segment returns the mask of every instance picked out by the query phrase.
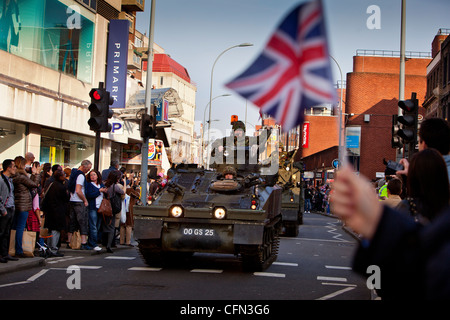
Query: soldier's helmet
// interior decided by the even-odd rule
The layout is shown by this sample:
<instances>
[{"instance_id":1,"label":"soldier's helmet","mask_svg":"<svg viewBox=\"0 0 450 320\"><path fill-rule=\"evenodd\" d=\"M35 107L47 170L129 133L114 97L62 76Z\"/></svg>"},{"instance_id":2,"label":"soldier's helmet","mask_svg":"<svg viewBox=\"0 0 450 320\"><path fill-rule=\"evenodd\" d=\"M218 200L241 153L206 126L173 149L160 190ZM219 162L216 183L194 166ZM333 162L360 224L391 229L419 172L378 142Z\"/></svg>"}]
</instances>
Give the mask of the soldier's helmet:
<instances>
[{"instance_id":1,"label":"soldier's helmet","mask_svg":"<svg viewBox=\"0 0 450 320\"><path fill-rule=\"evenodd\" d=\"M235 121L234 123L233 121L232 130L235 131L240 129L243 130L244 132L246 131L245 124L241 121Z\"/></svg>"},{"instance_id":2,"label":"soldier's helmet","mask_svg":"<svg viewBox=\"0 0 450 320\"><path fill-rule=\"evenodd\" d=\"M235 168L231 166L226 166L228 167L225 167L222 173L223 175L224 176L228 174L230 174L234 176L235 177L237 173Z\"/></svg>"}]
</instances>

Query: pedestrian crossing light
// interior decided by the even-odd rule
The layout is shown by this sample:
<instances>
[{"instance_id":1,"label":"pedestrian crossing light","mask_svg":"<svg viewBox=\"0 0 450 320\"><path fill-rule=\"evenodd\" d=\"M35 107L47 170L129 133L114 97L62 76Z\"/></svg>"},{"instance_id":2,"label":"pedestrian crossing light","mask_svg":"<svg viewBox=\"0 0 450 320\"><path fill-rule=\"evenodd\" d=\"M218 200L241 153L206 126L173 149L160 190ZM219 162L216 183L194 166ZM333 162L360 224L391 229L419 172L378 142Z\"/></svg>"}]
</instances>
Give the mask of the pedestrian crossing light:
<instances>
[{"instance_id":1,"label":"pedestrian crossing light","mask_svg":"<svg viewBox=\"0 0 450 320\"><path fill-rule=\"evenodd\" d=\"M110 96L109 92L102 88L95 88L90 91L89 95L91 99L91 103L88 108L90 112L90 119L88 120L88 124L91 130L95 132L110 132L112 128L111 124L107 120L113 117L113 110L111 110L109 106L113 104L114 100Z\"/></svg>"}]
</instances>

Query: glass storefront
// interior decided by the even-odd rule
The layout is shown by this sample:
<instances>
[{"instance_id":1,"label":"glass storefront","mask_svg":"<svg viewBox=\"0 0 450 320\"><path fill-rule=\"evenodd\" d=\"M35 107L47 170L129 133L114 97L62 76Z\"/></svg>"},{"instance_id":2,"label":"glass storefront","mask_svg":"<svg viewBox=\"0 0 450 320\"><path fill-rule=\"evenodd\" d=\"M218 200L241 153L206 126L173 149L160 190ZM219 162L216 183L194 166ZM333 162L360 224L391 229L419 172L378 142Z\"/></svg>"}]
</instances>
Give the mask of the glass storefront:
<instances>
[{"instance_id":1,"label":"glass storefront","mask_svg":"<svg viewBox=\"0 0 450 320\"><path fill-rule=\"evenodd\" d=\"M73 1L69 0L0 0L0 49L48 67L73 76L84 82L91 83L92 79L93 47L95 22L95 14Z\"/></svg>"},{"instance_id":2,"label":"glass storefront","mask_svg":"<svg viewBox=\"0 0 450 320\"><path fill-rule=\"evenodd\" d=\"M93 164L95 148L95 138L80 136L75 134L55 131L56 130L46 129L42 128L41 133L40 162L43 163L59 164L64 167L68 167L72 168L80 166L82 160L89 159Z\"/></svg>"},{"instance_id":3,"label":"glass storefront","mask_svg":"<svg viewBox=\"0 0 450 320\"><path fill-rule=\"evenodd\" d=\"M17 156L24 156L26 147L25 142L25 137L26 125L4 120L0 120L0 165L3 160L8 159L13 159Z\"/></svg>"}]
</instances>

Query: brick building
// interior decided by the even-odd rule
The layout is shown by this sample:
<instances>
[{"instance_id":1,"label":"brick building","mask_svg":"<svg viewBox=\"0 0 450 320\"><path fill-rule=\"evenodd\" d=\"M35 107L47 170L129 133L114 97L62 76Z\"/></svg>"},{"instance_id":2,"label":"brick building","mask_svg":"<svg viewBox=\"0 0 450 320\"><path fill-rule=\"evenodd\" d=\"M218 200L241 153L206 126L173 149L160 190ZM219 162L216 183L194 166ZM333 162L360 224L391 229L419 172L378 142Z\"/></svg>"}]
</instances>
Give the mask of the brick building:
<instances>
[{"instance_id":1,"label":"brick building","mask_svg":"<svg viewBox=\"0 0 450 320\"><path fill-rule=\"evenodd\" d=\"M384 51L358 51L354 59L353 72L347 74L346 111L346 142L350 157L356 169L363 175L370 179L375 179L378 172L384 172L383 157L387 160L396 160L396 150L391 148L391 137L392 115L398 113L399 82L399 74L400 60L396 52ZM416 92L420 106L425 101L426 86L426 69L431 60L430 55L414 52L407 52L407 57L405 65L405 99L409 98L412 92ZM418 112L423 115L425 110L421 107Z\"/></svg>"},{"instance_id":2,"label":"brick building","mask_svg":"<svg viewBox=\"0 0 450 320\"><path fill-rule=\"evenodd\" d=\"M449 97L450 93L449 87L450 73L450 37L447 36L450 34L450 29L444 29L440 28L432 43L432 57L433 59L427 67L427 86L426 97L423 106L426 110L425 118L438 117L446 119L448 121L450 109L450 101Z\"/></svg>"}]
</instances>

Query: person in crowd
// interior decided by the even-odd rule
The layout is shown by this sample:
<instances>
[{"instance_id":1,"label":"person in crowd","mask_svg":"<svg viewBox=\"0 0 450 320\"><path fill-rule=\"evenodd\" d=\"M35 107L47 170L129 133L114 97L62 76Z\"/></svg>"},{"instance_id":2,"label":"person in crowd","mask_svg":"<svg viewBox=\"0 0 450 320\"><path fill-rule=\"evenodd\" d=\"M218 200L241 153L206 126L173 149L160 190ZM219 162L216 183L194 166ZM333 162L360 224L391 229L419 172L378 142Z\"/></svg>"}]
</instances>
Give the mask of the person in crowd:
<instances>
[{"instance_id":1,"label":"person in crowd","mask_svg":"<svg viewBox=\"0 0 450 320\"><path fill-rule=\"evenodd\" d=\"M421 122L420 128L418 133L419 139L418 149L421 151L427 148L433 148L437 150L442 156L446 164L448 177L450 182L450 154L449 156L450 148L450 127L447 121L441 118L428 118ZM397 175L407 175L408 171L409 163L407 159L401 159L400 162L404 167L404 170L397 171Z\"/></svg>"},{"instance_id":2,"label":"person in crowd","mask_svg":"<svg viewBox=\"0 0 450 320\"><path fill-rule=\"evenodd\" d=\"M125 194L122 186L118 183L121 177L121 172L118 170L112 170L109 174L108 178L105 183L105 186L107 189L106 195L109 200L114 196L118 196L122 199ZM112 253L111 245L113 245L115 230L116 217L114 215L111 217L105 217L103 222L102 227L103 234L105 234L107 238L106 246L107 252Z\"/></svg>"},{"instance_id":3,"label":"person in crowd","mask_svg":"<svg viewBox=\"0 0 450 320\"><path fill-rule=\"evenodd\" d=\"M33 162L34 162L35 158L34 154L31 152L26 152L25 155L25 170L27 171L31 167ZM29 175L31 174L30 172Z\"/></svg>"},{"instance_id":4,"label":"person in crowd","mask_svg":"<svg viewBox=\"0 0 450 320\"><path fill-rule=\"evenodd\" d=\"M149 197L153 198L153 197L156 193L161 187L161 180L162 180L160 176L156 176L154 180L151 183L149 189Z\"/></svg>"},{"instance_id":5,"label":"person in crowd","mask_svg":"<svg viewBox=\"0 0 450 320\"><path fill-rule=\"evenodd\" d=\"M67 182L69 180L72 170L70 167L66 167L62 170L65 172Z\"/></svg>"},{"instance_id":6,"label":"person in crowd","mask_svg":"<svg viewBox=\"0 0 450 320\"><path fill-rule=\"evenodd\" d=\"M29 213L33 208L31 189L39 187L39 175L35 166L31 167L32 172L29 178L25 169L26 159L21 156L17 156L14 160L17 169L16 173L13 177L14 191L15 211L13 227L16 231L15 242L15 257L24 258L25 256L23 252L22 243L23 233L26 226Z\"/></svg>"},{"instance_id":7,"label":"person in crowd","mask_svg":"<svg viewBox=\"0 0 450 320\"><path fill-rule=\"evenodd\" d=\"M378 294L385 300L397 300L450 299L450 237L450 210L448 206L439 213L429 214L428 207L424 207L424 215L429 217L429 223L425 225L417 223L410 217L382 204L384 202L378 200L378 196L371 184L362 176L358 176L348 166L340 169L334 182L331 200L333 212L353 230L364 236L354 257L353 270L367 277L368 267L374 265L380 267L380 280Z\"/></svg>"},{"instance_id":8,"label":"person in crowd","mask_svg":"<svg viewBox=\"0 0 450 320\"><path fill-rule=\"evenodd\" d=\"M125 245L132 246L131 241L131 233L134 226L133 206L134 206L139 198L139 191L129 186L126 190L126 194L130 196L129 203L127 207L126 216L126 222L120 224L120 244Z\"/></svg>"},{"instance_id":9,"label":"person in crowd","mask_svg":"<svg viewBox=\"0 0 450 320\"><path fill-rule=\"evenodd\" d=\"M71 176L68 183L68 189L70 193L69 210L69 216L70 220L68 234L68 242L70 243L72 238L73 232L80 230L81 240L81 250L90 250L94 249L87 244L87 237L89 233L88 205L89 204L85 196L85 185L86 179L85 174L90 171L92 164L89 160L83 160L78 169L72 169Z\"/></svg>"},{"instance_id":10,"label":"person in crowd","mask_svg":"<svg viewBox=\"0 0 450 320\"><path fill-rule=\"evenodd\" d=\"M65 186L64 183L66 179L64 170L58 169L53 174L54 181L50 185L47 190L42 204L46 208L45 215L45 220L44 227L48 228L50 235L48 246L51 254L59 257L64 255L59 252L58 246L62 230L66 230L66 213L68 209L69 195Z\"/></svg>"},{"instance_id":11,"label":"person in crowd","mask_svg":"<svg viewBox=\"0 0 450 320\"><path fill-rule=\"evenodd\" d=\"M95 251L99 251L102 249L97 245L98 239L98 234L101 224L101 218L98 217L97 211L103 199L103 195L107 190L104 185L101 179L101 175L99 171L95 170L91 170L87 175L86 193L86 197L88 201L89 205L89 233L88 242L89 246L93 247Z\"/></svg>"},{"instance_id":12,"label":"person in crowd","mask_svg":"<svg viewBox=\"0 0 450 320\"><path fill-rule=\"evenodd\" d=\"M118 170L121 172L122 176L122 178L118 182L126 187L127 187L131 185L131 180L130 182L129 176L126 172L126 168L124 167L122 167Z\"/></svg>"},{"instance_id":13,"label":"person in crowd","mask_svg":"<svg viewBox=\"0 0 450 320\"><path fill-rule=\"evenodd\" d=\"M446 164L441 154L436 150L432 148L427 148L415 154L414 154L409 165L407 177L407 198L400 203L398 208L409 212L414 218L417 221L425 224L434 219L442 210L448 206L450 190Z\"/></svg>"},{"instance_id":14,"label":"person in crowd","mask_svg":"<svg viewBox=\"0 0 450 320\"><path fill-rule=\"evenodd\" d=\"M10 232L14 215L15 208L14 199L14 186L12 178L16 172L16 165L12 159L5 159L2 164L3 171L1 172L0 185L0 263L5 263L9 261L15 261L19 259L10 256L8 252L9 248Z\"/></svg>"},{"instance_id":15,"label":"person in crowd","mask_svg":"<svg viewBox=\"0 0 450 320\"><path fill-rule=\"evenodd\" d=\"M310 213L312 208L311 200L312 198L312 194L311 187L312 186L308 185L305 190L305 195L304 193L305 201L305 205L304 212L306 213Z\"/></svg>"},{"instance_id":16,"label":"person in crowd","mask_svg":"<svg viewBox=\"0 0 450 320\"><path fill-rule=\"evenodd\" d=\"M119 171L119 161L115 160L111 160L110 165L111 166L107 169L104 169L102 172L102 176L101 176L103 183L105 183L109 176L110 172L115 171Z\"/></svg>"},{"instance_id":17,"label":"person in crowd","mask_svg":"<svg viewBox=\"0 0 450 320\"><path fill-rule=\"evenodd\" d=\"M400 196L402 192L402 182L401 180L397 178L392 178L394 179L390 179L387 185L387 198L383 200L383 204L388 205L395 208L402 200Z\"/></svg>"},{"instance_id":18,"label":"person in crowd","mask_svg":"<svg viewBox=\"0 0 450 320\"><path fill-rule=\"evenodd\" d=\"M29 231L36 232L36 240L41 246L45 246L45 241L40 236L41 221L43 220L43 215L40 209L40 196L42 188L41 189L42 173L42 167L38 161L34 161L31 168L29 170L34 170L39 177L38 182L38 187L30 189L32 200L32 210L29 211L27 222L27 230Z\"/></svg>"},{"instance_id":19,"label":"person in crowd","mask_svg":"<svg viewBox=\"0 0 450 320\"><path fill-rule=\"evenodd\" d=\"M46 184L48 187L49 183L46 182L51 178L53 174L52 167L51 163L44 163L42 167L41 175L40 179L41 193L45 192L45 188Z\"/></svg>"}]
</instances>

